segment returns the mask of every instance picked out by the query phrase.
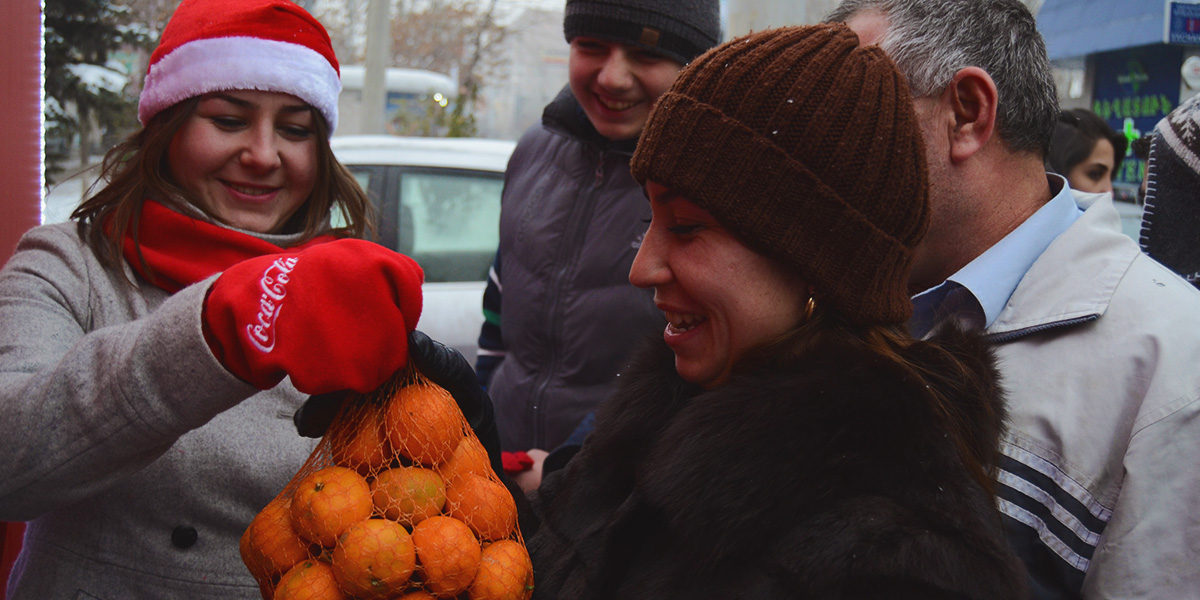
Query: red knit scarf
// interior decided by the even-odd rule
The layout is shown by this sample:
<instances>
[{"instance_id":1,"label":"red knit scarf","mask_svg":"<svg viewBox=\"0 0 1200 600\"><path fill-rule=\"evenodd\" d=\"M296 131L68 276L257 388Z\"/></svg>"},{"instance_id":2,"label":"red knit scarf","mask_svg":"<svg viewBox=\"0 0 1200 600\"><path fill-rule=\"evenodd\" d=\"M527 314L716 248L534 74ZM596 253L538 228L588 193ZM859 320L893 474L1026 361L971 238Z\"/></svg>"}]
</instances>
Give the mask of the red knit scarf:
<instances>
[{"instance_id":1,"label":"red knit scarf","mask_svg":"<svg viewBox=\"0 0 1200 600\"><path fill-rule=\"evenodd\" d=\"M140 222L138 244L134 243L132 235L126 235L123 242L123 256L136 272L165 291L173 293L247 259L270 254L297 252L306 248L338 239L332 235L319 236L301 245L284 248L247 234L190 217L170 209L156 201L146 200L143 204ZM143 258L152 275L144 270Z\"/></svg>"}]
</instances>

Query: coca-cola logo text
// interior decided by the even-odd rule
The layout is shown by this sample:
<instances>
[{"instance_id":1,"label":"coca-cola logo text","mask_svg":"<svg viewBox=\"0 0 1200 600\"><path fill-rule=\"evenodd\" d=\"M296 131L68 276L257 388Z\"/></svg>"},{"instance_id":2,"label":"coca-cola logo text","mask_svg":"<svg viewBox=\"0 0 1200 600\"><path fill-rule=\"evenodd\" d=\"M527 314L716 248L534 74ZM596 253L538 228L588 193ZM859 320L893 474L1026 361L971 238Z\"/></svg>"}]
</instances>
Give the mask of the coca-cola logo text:
<instances>
[{"instance_id":1,"label":"coca-cola logo text","mask_svg":"<svg viewBox=\"0 0 1200 600\"><path fill-rule=\"evenodd\" d=\"M277 258L264 272L260 280L261 293L256 321L246 326L246 330L251 344L263 353L269 353L273 350L276 340L276 330L275 325L287 293L286 287L291 273L298 262L298 257Z\"/></svg>"}]
</instances>

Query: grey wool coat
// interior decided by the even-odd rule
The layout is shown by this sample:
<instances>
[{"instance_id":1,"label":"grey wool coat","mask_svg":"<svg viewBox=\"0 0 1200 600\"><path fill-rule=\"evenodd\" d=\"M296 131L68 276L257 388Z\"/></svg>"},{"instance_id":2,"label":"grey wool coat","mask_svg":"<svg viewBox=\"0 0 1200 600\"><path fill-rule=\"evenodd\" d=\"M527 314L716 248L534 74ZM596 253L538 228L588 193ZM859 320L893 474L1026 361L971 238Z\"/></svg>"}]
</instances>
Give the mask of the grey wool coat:
<instances>
[{"instance_id":1,"label":"grey wool coat","mask_svg":"<svg viewBox=\"0 0 1200 600\"><path fill-rule=\"evenodd\" d=\"M124 274L105 269L81 239L74 223L37 227L26 233L0 275L0 520L29 522L23 548L9 583L10 599L259 598L258 588L241 561L237 542L253 516L279 492L308 456L315 442L296 435L290 418L305 396L286 382L263 393L228 373L209 352L200 327L202 304L213 277L170 295L135 276L126 264ZM259 236L281 246L289 245L287 236Z\"/></svg>"}]
</instances>

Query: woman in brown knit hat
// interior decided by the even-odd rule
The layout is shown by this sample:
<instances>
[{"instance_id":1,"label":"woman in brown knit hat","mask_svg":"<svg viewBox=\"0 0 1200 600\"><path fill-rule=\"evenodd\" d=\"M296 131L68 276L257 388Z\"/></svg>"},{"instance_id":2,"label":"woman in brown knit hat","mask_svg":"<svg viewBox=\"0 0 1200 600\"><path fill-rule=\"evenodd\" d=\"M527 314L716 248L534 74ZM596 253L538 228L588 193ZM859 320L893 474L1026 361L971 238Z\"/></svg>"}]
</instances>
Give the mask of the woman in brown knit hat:
<instances>
[{"instance_id":1,"label":"woman in brown knit hat","mask_svg":"<svg viewBox=\"0 0 1200 600\"><path fill-rule=\"evenodd\" d=\"M878 47L859 47L857 37L841 24L768 30L726 43L693 61L656 105L633 158L633 174L645 187L654 215L629 277L636 286L650 288L670 324L622 372L622 388L598 411L596 428L575 458L530 497L535 518L523 523L536 571L534 598L1022 598L1025 573L1006 545L990 487L1004 407L992 359L980 339L949 329L924 342L910 338L903 325L910 312L905 286L914 247L927 227L927 189L921 137L903 78Z\"/></svg>"}]
</instances>

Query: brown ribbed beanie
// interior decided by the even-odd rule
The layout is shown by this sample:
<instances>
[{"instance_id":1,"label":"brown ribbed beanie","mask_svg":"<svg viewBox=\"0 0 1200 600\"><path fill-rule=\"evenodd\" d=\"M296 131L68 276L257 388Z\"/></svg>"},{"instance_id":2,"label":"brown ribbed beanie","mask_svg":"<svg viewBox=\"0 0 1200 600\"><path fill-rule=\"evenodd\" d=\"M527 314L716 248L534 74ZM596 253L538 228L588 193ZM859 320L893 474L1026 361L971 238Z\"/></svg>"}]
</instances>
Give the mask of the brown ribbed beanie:
<instances>
[{"instance_id":1,"label":"brown ribbed beanie","mask_svg":"<svg viewBox=\"0 0 1200 600\"><path fill-rule=\"evenodd\" d=\"M634 177L642 184L651 179L706 209L752 249L792 265L815 290L818 303L857 324L899 323L912 313L907 288L913 248L927 229L928 183L921 136L905 79L878 47L860 47L857 36L842 24L770 29L727 42L702 55L682 71L671 89L657 101L631 160Z\"/></svg>"}]
</instances>

